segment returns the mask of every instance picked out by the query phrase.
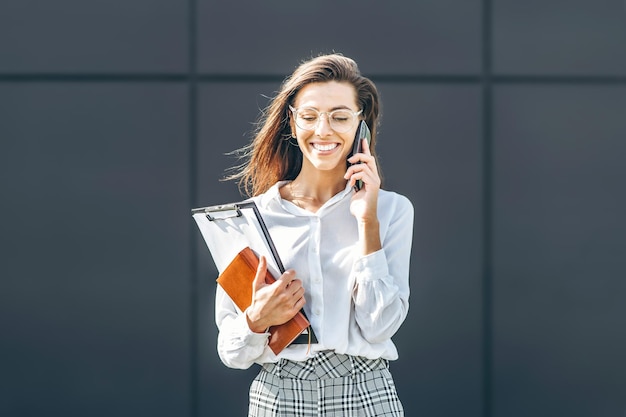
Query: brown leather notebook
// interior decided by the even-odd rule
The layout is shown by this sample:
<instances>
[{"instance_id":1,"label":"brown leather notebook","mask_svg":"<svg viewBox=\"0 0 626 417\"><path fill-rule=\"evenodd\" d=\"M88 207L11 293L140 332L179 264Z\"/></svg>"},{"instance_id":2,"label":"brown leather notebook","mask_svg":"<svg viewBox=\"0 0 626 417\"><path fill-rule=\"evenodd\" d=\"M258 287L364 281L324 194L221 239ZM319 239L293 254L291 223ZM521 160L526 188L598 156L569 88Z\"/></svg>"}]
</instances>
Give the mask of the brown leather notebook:
<instances>
[{"instance_id":1,"label":"brown leather notebook","mask_svg":"<svg viewBox=\"0 0 626 417\"><path fill-rule=\"evenodd\" d=\"M259 262L259 259L249 246L240 251L237 255L218 277L217 282L225 291L241 311L243 311L250 306L252 299L252 283L255 277ZM294 317L284 324L270 327L269 331L271 335L269 341L269 346L276 355L296 339L300 334L310 326L309 321L300 310ZM268 284L277 280L267 271L265 280Z\"/></svg>"}]
</instances>

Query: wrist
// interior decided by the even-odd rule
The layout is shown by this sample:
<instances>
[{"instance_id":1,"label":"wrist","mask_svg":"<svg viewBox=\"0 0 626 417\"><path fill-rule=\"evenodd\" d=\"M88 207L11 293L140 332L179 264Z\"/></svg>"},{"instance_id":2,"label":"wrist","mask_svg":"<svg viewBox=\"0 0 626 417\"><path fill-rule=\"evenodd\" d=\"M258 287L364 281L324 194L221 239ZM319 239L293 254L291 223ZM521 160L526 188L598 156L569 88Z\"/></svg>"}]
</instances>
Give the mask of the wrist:
<instances>
[{"instance_id":1,"label":"wrist","mask_svg":"<svg viewBox=\"0 0 626 417\"><path fill-rule=\"evenodd\" d=\"M251 331L255 333L265 333L270 327L265 324L259 318L255 318L254 314L251 315L250 309L248 309L244 312L247 322L248 326Z\"/></svg>"},{"instance_id":2,"label":"wrist","mask_svg":"<svg viewBox=\"0 0 626 417\"><path fill-rule=\"evenodd\" d=\"M358 219L357 224L360 239L363 240L371 239L372 236L379 236L380 232L380 227L379 222L377 218L371 219Z\"/></svg>"},{"instance_id":3,"label":"wrist","mask_svg":"<svg viewBox=\"0 0 626 417\"><path fill-rule=\"evenodd\" d=\"M374 228L378 229L379 227L379 222L377 216L372 216L374 217L369 217L361 218L357 219L357 222L360 228Z\"/></svg>"},{"instance_id":4,"label":"wrist","mask_svg":"<svg viewBox=\"0 0 626 417\"><path fill-rule=\"evenodd\" d=\"M358 222L359 236L362 255L367 255L375 252L381 249L382 245L380 237L380 229L378 219L371 220L361 220Z\"/></svg>"}]
</instances>

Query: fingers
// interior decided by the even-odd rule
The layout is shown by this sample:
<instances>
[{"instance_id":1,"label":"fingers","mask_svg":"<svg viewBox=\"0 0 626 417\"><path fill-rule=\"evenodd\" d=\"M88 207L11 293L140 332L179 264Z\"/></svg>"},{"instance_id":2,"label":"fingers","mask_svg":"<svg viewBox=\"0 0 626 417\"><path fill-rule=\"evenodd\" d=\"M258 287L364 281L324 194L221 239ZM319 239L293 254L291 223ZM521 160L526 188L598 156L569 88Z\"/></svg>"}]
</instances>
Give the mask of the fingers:
<instances>
[{"instance_id":1,"label":"fingers","mask_svg":"<svg viewBox=\"0 0 626 417\"><path fill-rule=\"evenodd\" d=\"M292 306L297 312L305 303L304 296L305 290L302 281L296 277L295 271L291 270L287 270L278 280L284 285L283 295L285 296L284 301L287 306Z\"/></svg>"},{"instance_id":2,"label":"fingers","mask_svg":"<svg viewBox=\"0 0 626 417\"><path fill-rule=\"evenodd\" d=\"M349 180L351 186L354 186L357 180L362 180L366 185L380 187L380 178L377 172L375 164L376 163L372 163L373 167L366 163L362 163L351 166L348 168L344 177L345 179Z\"/></svg>"},{"instance_id":3,"label":"fingers","mask_svg":"<svg viewBox=\"0 0 626 417\"><path fill-rule=\"evenodd\" d=\"M292 281L287 285L286 289L287 293L291 295L292 297L299 298L303 296L305 291L301 280L296 279Z\"/></svg>"},{"instance_id":4,"label":"fingers","mask_svg":"<svg viewBox=\"0 0 626 417\"><path fill-rule=\"evenodd\" d=\"M374 163L375 165L375 159L371 154L361 153L357 153L348 158L348 162L352 164L358 164L362 163L369 164Z\"/></svg>"},{"instance_id":5,"label":"fingers","mask_svg":"<svg viewBox=\"0 0 626 417\"><path fill-rule=\"evenodd\" d=\"M371 154L369 143L365 140L362 140L362 144L363 148L362 152L353 155L347 160L351 164L348 168L344 177L346 179L350 181L350 185L354 186L357 180L361 180L365 183L371 185L380 184L380 180L375 159Z\"/></svg>"},{"instance_id":6,"label":"fingers","mask_svg":"<svg viewBox=\"0 0 626 417\"><path fill-rule=\"evenodd\" d=\"M303 307L306 302L304 295L305 291L304 287L302 285L300 280L293 280L290 284L287 289L290 295L290 303L293 303L293 307L292 314L294 314Z\"/></svg>"},{"instance_id":7,"label":"fingers","mask_svg":"<svg viewBox=\"0 0 626 417\"><path fill-rule=\"evenodd\" d=\"M303 294L304 292L303 284L301 280L296 278L294 271L289 270L284 273L281 277L281 279L284 284L286 293L290 295L296 295L299 293Z\"/></svg>"},{"instance_id":8,"label":"fingers","mask_svg":"<svg viewBox=\"0 0 626 417\"><path fill-rule=\"evenodd\" d=\"M358 155L371 156L371 149L370 144L366 139L362 138L361 139L357 139L361 141L361 148L360 152L356 153L347 160L351 163L357 163L359 160ZM353 161L352 162L353 157L355 160ZM355 156L358 158L354 158Z\"/></svg>"},{"instance_id":9,"label":"fingers","mask_svg":"<svg viewBox=\"0 0 626 417\"><path fill-rule=\"evenodd\" d=\"M302 297L298 298L293 308L294 315L303 308L306 303L305 297L304 296L300 296Z\"/></svg>"},{"instance_id":10,"label":"fingers","mask_svg":"<svg viewBox=\"0 0 626 417\"><path fill-rule=\"evenodd\" d=\"M279 276L275 282L271 283L264 282L267 272L267 262L265 257L261 256L259 262L253 284L253 294L251 306L246 311L249 328L258 333L262 331L270 326L282 324L286 322L290 319L302 308L306 302L304 297L305 291L302 281L296 278L296 271L289 270Z\"/></svg>"}]
</instances>

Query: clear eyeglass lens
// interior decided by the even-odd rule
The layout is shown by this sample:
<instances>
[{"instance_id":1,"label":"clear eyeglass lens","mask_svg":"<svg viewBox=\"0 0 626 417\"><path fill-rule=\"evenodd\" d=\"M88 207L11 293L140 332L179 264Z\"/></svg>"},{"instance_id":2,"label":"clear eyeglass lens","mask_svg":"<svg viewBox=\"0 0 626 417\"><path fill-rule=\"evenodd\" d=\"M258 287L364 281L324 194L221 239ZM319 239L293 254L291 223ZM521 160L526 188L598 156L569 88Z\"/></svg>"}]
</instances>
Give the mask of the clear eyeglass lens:
<instances>
[{"instance_id":1,"label":"clear eyeglass lens","mask_svg":"<svg viewBox=\"0 0 626 417\"><path fill-rule=\"evenodd\" d=\"M327 115L331 128L335 131L341 133L348 131L352 127L355 116L351 111L339 109L329 113L321 113L314 109L299 109L296 113L296 122L297 126L305 130L312 130L316 129L323 114Z\"/></svg>"}]
</instances>

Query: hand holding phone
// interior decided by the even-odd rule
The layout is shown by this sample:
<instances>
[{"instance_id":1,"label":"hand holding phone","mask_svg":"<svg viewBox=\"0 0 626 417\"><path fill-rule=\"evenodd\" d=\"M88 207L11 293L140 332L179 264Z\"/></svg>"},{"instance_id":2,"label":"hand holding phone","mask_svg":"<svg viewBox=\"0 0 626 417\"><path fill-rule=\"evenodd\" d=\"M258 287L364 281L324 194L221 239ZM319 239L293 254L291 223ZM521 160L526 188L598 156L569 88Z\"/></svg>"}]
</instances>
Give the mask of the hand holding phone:
<instances>
[{"instance_id":1,"label":"hand holding phone","mask_svg":"<svg viewBox=\"0 0 626 417\"><path fill-rule=\"evenodd\" d=\"M362 141L366 140L369 146L371 142L371 133L369 127L363 119L360 123L356 133L351 154L348 157L348 158L357 153L362 153ZM354 187L355 191L361 190L363 185L363 180L357 180ZM353 163L349 165L354 165Z\"/></svg>"}]
</instances>

